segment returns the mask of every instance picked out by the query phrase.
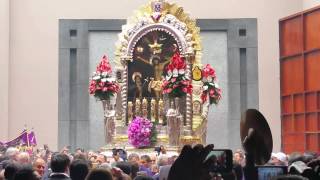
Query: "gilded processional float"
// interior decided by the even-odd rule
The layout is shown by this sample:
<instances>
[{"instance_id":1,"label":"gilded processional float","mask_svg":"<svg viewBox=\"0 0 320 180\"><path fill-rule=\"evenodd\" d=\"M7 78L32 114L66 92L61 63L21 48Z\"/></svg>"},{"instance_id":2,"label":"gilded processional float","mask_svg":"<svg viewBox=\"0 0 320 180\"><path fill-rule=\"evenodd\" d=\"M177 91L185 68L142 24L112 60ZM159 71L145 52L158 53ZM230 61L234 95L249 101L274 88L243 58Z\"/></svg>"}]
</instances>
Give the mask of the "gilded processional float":
<instances>
[{"instance_id":1,"label":"gilded processional float","mask_svg":"<svg viewBox=\"0 0 320 180\"><path fill-rule=\"evenodd\" d=\"M188 14L184 12L183 8L175 4L171 4L163 0L154 0L137 10L132 18L127 19L127 24L123 26L116 45L115 60L116 67L111 67L108 58L104 55L90 81L89 90L98 100L102 100L105 114L104 122L105 126L105 138L107 146L115 147L132 146L136 148L164 145L170 148L176 149L186 144L206 143L207 119L209 104L217 104L221 97L221 91L218 86L214 69L210 65L202 66L201 61L201 53L200 30L196 25L195 20L190 18ZM115 68L114 74L110 69Z\"/></svg>"}]
</instances>

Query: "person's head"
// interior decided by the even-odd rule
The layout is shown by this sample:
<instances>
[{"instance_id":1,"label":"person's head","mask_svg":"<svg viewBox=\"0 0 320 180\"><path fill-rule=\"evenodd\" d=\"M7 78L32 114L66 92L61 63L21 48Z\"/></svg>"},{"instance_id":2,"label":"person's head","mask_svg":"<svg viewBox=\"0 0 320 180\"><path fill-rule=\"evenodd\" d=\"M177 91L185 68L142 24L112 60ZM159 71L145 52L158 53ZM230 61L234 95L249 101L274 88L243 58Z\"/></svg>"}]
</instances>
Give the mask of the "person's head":
<instances>
[{"instance_id":1,"label":"person's head","mask_svg":"<svg viewBox=\"0 0 320 180\"><path fill-rule=\"evenodd\" d=\"M303 162L307 163L311 161L312 161L312 160L317 158L317 154L314 152L304 152L303 157Z\"/></svg>"},{"instance_id":2,"label":"person's head","mask_svg":"<svg viewBox=\"0 0 320 180\"><path fill-rule=\"evenodd\" d=\"M4 175L5 179L8 180L12 180L14 177L16 173L19 169L19 165L15 162L11 162L7 164L5 168Z\"/></svg>"},{"instance_id":3,"label":"person's head","mask_svg":"<svg viewBox=\"0 0 320 180\"><path fill-rule=\"evenodd\" d=\"M87 161L81 159L77 159L73 161L70 166L70 176L72 180L84 180L87 175L89 171L89 167Z\"/></svg>"},{"instance_id":4,"label":"person's head","mask_svg":"<svg viewBox=\"0 0 320 180\"><path fill-rule=\"evenodd\" d=\"M288 157L288 164L290 165L295 162L298 161L303 161L303 157L301 153L299 152L295 152L291 153Z\"/></svg>"},{"instance_id":5,"label":"person's head","mask_svg":"<svg viewBox=\"0 0 320 180\"><path fill-rule=\"evenodd\" d=\"M169 164L169 160L168 156L164 155L160 155L158 158L157 164L160 168L160 166L164 166Z\"/></svg>"},{"instance_id":6,"label":"person's head","mask_svg":"<svg viewBox=\"0 0 320 180\"><path fill-rule=\"evenodd\" d=\"M20 164L29 164L30 162L30 155L26 152L20 152L17 156L17 162Z\"/></svg>"},{"instance_id":7,"label":"person's head","mask_svg":"<svg viewBox=\"0 0 320 180\"><path fill-rule=\"evenodd\" d=\"M84 153L84 149L82 148L76 148L75 153Z\"/></svg>"},{"instance_id":8,"label":"person's head","mask_svg":"<svg viewBox=\"0 0 320 180\"><path fill-rule=\"evenodd\" d=\"M131 167L130 163L126 162L117 162L116 165L116 167L120 168L125 174L130 175L131 173Z\"/></svg>"},{"instance_id":9,"label":"person's head","mask_svg":"<svg viewBox=\"0 0 320 180\"><path fill-rule=\"evenodd\" d=\"M87 160L86 154L81 152L76 152L73 157L75 158L73 158L74 160L78 159Z\"/></svg>"},{"instance_id":10,"label":"person's head","mask_svg":"<svg viewBox=\"0 0 320 180\"><path fill-rule=\"evenodd\" d=\"M130 163L131 165L131 175L130 175L133 180L137 175L138 170L139 172L139 166L138 162L133 162L135 163Z\"/></svg>"},{"instance_id":11,"label":"person's head","mask_svg":"<svg viewBox=\"0 0 320 180\"><path fill-rule=\"evenodd\" d=\"M32 169L30 166L25 166L21 168L16 172L16 173L14 177L14 180L40 180L40 177L36 175L36 174Z\"/></svg>"},{"instance_id":12,"label":"person's head","mask_svg":"<svg viewBox=\"0 0 320 180\"><path fill-rule=\"evenodd\" d=\"M52 170L52 172L57 173L64 173L68 172L69 164L70 166L70 160L68 155L62 153L58 153L53 155L52 156L50 166Z\"/></svg>"},{"instance_id":13,"label":"person's head","mask_svg":"<svg viewBox=\"0 0 320 180\"><path fill-rule=\"evenodd\" d=\"M112 155L115 161L118 162L120 159L120 154L118 150L119 149L113 149L112 151Z\"/></svg>"},{"instance_id":14,"label":"person's head","mask_svg":"<svg viewBox=\"0 0 320 180\"><path fill-rule=\"evenodd\" d=\"M86 180L113 180L113 178L111 172L105 169L101 169L97 168L99 169L94 169L87 175Z\"/></svg>"},{"instance_id":15,"label":"person's head","mask_svg":"<svg viewBox=\"0 0 320 180\"><path fill-rule=\"evenodd\" d=\"M159 171L159 166L155 164L151 165L151 168L150 169L153 174L157 174Z\"/></svg>"},{"instance_id":16,"label":"person's head","mask_svg":"<svg viewBox=\"0 0 320 180\"><path fill-rule=\"evenodd\" d=\"M142 155L140 161L140 165L144 167L149 168L151 167L151 163L152 163L151 159L149 155Z\"/></svg>"},{"instance_id":17,"label":"person's head","mask_svg":"<svg viewBox=\"0 0 320 180\"><path fill-rule=\"evenodd\" d=\"M151 57L152 59L152 64L154 65L158 65L160 62L160 57L156 55L155 55Z\"/></svg>"},{"instance_id":18,"label":"person's head","mask_svg":"<svg viewBox=\"0 0 320 180\"><path fill-rule=\"evenodd\" d=\"M241 150L237 150L233 155L233 159L236 163L241 164L244 159L244 155L242 151Z\"/></svg>"},{"instance_id":19,"label":"person's head","mask_svg":"<svg viewBox=\"0 0 320 180\"><path fill-rule=\"evenodd\" d=\"M42 158L37 158L33 163L33 170L37 172L41 177L43 176L46 163L45 162Z\"/></svg>"},{"instance_id":20,"label":"person's head","mask_svg":"<svg viewBox=\"0 0 320 180\"><path fill-rule=\"evenodd\" d=\"M131 163L138 163L140 159L138 154L136 153L131 153L128 157L128 161Z\"/></svg>"},{"instance_id":21,"label":"person's head","mask_svg":"<svg viewBox=\"0 0 320 180\"><path fill-rule=\"evenodd\" d=\"M109 171L111 171L112 168L111 168L110 164L106 163L105 163L98 165L97 168L105 169Z\"/></svg>"},{"instance_id":22,"label":"person's head","mask_svg":"<svg viewBox=\"0 0 320 180\"><path fill-rule=\"evenodd\" d=\"M134 81L137 86L141 86L142 84L142 80L141 82L142 76L140 72L134 72L132 76L133 81Z\"/></svg>"},{"instance_id":23,"label":"person's head","mask_svg":"<svg viewBox=\"0 0 320 180\"><path fill-rule=\"evenodd\" d=\"M16 148L14 147L10 147L6 150L5 155L7 156L12 160L17 160L17 156L19 152L20 151Z\"/></svg>"},{"instance_id":24,"label":"person's head","mask_svg":"<svg viewBox=\"0 0 320 180\"><path fill-rule=\"evenodd\" d=\"M162 154L166 154L166 148L162 145L160 145L160 151Z\"/></svg>"},{"instance_id":25,"label":"person's head","mask_svg":"<svg viewBox=\"0 0 320 180\"><path fill-rule=\"evenodd\" d=\"M108 162L107 161L107 157L106 156L102 154L98 154L96 161L96 163L100 164Z\"/></svg>"},{"instance_id":26,"label":"person's head","mask_svg":"<svg viewBox=\"0 0 320 180\"><path fill-rule=\"evenodd\" d=\"M274 165L287 165L288 161L286 154L282 153L283 152L279 152L277 153L273 153L271 157L271 163Z\"/></svg>"}]
</instances>

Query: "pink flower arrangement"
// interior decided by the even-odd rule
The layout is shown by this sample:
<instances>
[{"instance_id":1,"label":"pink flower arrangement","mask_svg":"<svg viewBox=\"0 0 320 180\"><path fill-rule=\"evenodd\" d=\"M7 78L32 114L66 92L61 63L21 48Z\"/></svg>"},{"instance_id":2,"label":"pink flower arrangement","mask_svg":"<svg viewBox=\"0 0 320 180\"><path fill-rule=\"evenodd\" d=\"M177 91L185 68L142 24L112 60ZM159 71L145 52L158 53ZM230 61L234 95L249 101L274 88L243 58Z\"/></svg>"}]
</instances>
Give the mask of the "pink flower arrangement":
<instances>
[{"instance_id":1,"label":"pink flower arrangement","mask_svg":"<svg viewBox=\"0 0 320 180\"><path fill-rule=\"evenodd\" d=\"M218 103L221 98L222 91L221 90L219 87L219 86L216 81L216 74L214 69L208 64L203 68L202 73L202 80L203 84L202 89L203 89L201 97L203 103L207 101L208 97L209 99L209 103L212 104L218 104Z\"/></svg>"},{"instance_id":2,"label":"pink flower arrangement","mask_svg":"<svg viewBox=\"0 0 320 180\"><path fill-rule=\"evenodd\" d=\"M119 85L116 83L115 78L112 77L112 70L110 65L107 56L104 55L101 60L101 61L96 68L96 70L90 80L89 85L89 92L90 94L95 96L97 99L102 100L107 100L117 92L119 91Z\"/></svg>"},{"instance_id":3,"label":"pink flower arrangement","mask_svg":"<svg viewBox=\"0 0 320 180\"><path fill-rule=\"evenodd\" d=\"M166 73L163 82L162 86L163 90L163 94L167 94L171 97L180 97L186 95L187 93L191 94L192 93L192 89L191 80L186 77L185 71L186 65L185 61L180 55L177 51L173 56L171 61L168 65L166 69Z\"/></svg>"},{"instance_id":4,"label":"pink flower arrangement","mask_svg":"<svg viewBox=\"0 0 320 180\"><path fill-rule=\"evenodd\" d=\"M128 137L130 144L137 148L147 147L151 145L152 138L153 132L153 123L151 123L151 121L145 118L136 116L129 125L128 130Z\"/></svg>"}]
</instances>

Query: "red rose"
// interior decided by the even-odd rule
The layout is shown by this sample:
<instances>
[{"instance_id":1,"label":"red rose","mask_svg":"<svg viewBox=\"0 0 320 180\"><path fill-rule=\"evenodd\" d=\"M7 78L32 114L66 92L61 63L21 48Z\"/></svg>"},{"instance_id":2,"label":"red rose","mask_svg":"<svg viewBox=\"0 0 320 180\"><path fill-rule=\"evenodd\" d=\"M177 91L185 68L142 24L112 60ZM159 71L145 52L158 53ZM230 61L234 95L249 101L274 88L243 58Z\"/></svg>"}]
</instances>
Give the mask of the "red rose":
<instances>
[{"instance_id":1,"label":"red rose","mask_svg":"<svg viewBox=\"0 0 320 180\"><path fill-rule=\"evenodd\" d=\"M207 94L206 93L202 93L201 98L203 103L206 102L207 98Z\"/></svg>"},{"instance_id":2,"label":"red rose","mask_svg":"<svg viewBox=\"0 0 320 180\"><path fill-rule=\"evenodd\" d=\"M216 77L215 71L211 66L210 64L207 64L203 70L202 72L204 77L206 77L210 76L214 78Z\"/></svg>"}]
</instances>

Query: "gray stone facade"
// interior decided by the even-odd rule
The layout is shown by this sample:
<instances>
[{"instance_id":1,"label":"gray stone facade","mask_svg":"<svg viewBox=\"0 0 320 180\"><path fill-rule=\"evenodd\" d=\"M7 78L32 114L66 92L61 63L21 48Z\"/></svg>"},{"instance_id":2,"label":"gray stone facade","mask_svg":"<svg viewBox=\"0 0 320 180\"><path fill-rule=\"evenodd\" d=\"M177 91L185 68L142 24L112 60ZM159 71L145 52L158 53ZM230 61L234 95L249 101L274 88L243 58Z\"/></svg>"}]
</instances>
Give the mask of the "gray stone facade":
<instances>
[{"instance_id":1,"label":"gray stone facade","mask_svg":"<svg viewBox=\"0 0 320 180\"><path fill-rule=\"evenodd\" d=\"M77 147L82 147L86 149L96 149L102 146L104 142L102 105L88 94L88 81L91 74L102 55L107 53L113 60L116 38L121 29L121 25L125 24L125 20L72 20L64 19L59 21L59 95L58 144L60 148L66 145L70 145L73 149ZM223 98L218 106L212 106L209 115L207 139L207 143L213 143L219 148L228 148L235 149L241 147L239 132L239 125L241 113L248 108L258 108L259 101L258 90L258 66L257 43L257 19L198 19L197 23L201 30L201 34L203 47L203 53L202 64L209 63L216 69L220 85L223 90Z\"/></svg>"}]
</instances>

